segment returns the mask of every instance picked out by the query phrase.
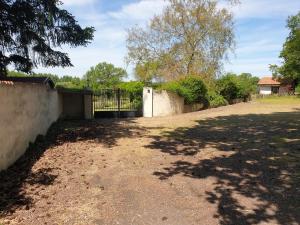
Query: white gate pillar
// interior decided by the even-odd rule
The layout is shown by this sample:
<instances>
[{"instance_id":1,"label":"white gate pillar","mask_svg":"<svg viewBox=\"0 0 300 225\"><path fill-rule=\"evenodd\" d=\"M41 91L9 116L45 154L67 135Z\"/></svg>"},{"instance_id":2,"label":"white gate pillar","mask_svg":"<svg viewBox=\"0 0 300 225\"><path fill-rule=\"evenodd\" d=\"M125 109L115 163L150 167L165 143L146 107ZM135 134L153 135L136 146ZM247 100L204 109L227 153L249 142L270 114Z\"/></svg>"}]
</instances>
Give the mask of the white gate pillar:
<instances>
[{"instance_id":1,"label":"white gate pillar","mask_svg":"<svg viewBox=\"0 0 300 225\"><path fill-rule=\"evenodd\" d=\"M143 117L153 117L153 88L149 87L144 87L143 90Z\"/></svg>"}]
</instances>

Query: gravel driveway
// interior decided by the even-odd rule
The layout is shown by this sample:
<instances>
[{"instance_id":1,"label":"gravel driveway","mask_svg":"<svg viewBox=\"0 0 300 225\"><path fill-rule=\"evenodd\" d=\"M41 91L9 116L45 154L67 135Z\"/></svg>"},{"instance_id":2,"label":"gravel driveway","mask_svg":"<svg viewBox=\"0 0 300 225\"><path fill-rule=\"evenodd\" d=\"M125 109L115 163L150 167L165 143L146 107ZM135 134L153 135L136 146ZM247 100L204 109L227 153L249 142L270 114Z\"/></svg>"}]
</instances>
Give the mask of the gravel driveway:
<instances>
[{"instance_id":1,"label":"gravel driveway","mask_svg":"<svg viewBox=\"0 0 300 225\"><path fill-rule=\"evenodd\" d=\"M300 105L284 105L253 103L244 103L236 105L164 118L144 118L119 120L67 121L59 122L52 127L46 137L40 137L37 141L17 163L8 170L0 173L0 224L89 224L154 225L167 224L171 225L258 224L300 224L300 218Z\"/></svg>"}]
</instances>

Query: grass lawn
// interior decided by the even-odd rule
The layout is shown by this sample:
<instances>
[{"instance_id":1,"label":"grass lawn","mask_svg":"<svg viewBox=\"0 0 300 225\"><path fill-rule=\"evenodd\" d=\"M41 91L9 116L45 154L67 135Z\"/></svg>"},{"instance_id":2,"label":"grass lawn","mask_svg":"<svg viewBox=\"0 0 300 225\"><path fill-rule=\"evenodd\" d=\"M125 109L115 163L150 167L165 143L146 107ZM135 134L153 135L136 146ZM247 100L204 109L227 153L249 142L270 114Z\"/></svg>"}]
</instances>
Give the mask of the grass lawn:
<instances>
[{"instance_id":1,"label":"grass lawn","mask_svg":"<svg viewBox=\"0 0 300 225\"><path fill-rule=\"evenodd\" d=\"M278 104L299 104L300 102L300 97L298 96L268 96L254 100L260 103Z\"/></svg>"}]
</instances>

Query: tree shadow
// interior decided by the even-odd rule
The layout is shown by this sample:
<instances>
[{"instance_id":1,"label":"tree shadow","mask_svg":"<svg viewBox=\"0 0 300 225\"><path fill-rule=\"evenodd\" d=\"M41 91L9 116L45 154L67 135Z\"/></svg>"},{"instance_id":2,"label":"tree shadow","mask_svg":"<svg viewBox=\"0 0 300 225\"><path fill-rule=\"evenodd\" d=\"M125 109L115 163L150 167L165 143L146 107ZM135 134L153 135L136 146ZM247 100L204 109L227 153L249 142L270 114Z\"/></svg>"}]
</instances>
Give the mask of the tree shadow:
<instances>
[{"instance_id":1,"label":"tree shadow","mask_svg":"<svg viewBox=\"0 0 300 225\"><path fill-rule=\"evenodd\" d=\"M98 143L103 145L109 148L117 145L117 141L121 138L127 137L138 136L142 135L146 130L146 129L138 125L133 118L127 118L125 119L106 119L88 120L84 120L80 121L74 120L75 121L70 120L62 121L57 129L59 134L57 139L54 142L55 145L59 145L68 142L72 142L89 141Z\"/></svg>"},{"instance_id":2,"label":"tree shadow","mask_svg":"<svg viewBox=\"0 0 300 225\"><path fill-rule=\"evenodd\" d=\"M300 124L300 114L299 110L292 112L277 113L260 115L256 114L226 116L198 121L196 126L189 128L180 128L170 132L164 133L162 137L155 136L153 141L147 148L157 149L163 152L174 156L179 155L181 159L174 162L162 171L153 174L163 180L175 176L184 176L196 179L204 179L210 177L217 179L211 192L206 191L206 198L209 203L218 205L218 213L214 216L219 218L221 224L243 224L247 225L276 220L280 224L300 224L300 134L299 130ZM197 160L197 154L206 147L212 151L218 152L209 158ZM255 200L251 207L244 203L245 199L251 205L250 201Z\"/></svg>"},{"instance_id":3,"label":"tree shadow","mask_svg":"<svg viewBox=\"0 0 300 225\"><path fill-rule=\"evenodd\" d=\"M32 169L36 163L50 148L68 143L78 142L82 141L93 142L105 145L107 147L111 147L117 144L118 139L122 137L130 137L134 135L140 135L145 131L136 125L133 119L123 119L121 120L103 120L81 121L60 121L52 125L48 131L45 137L39 135L34 144L30 144L24 155L19 158L13 165L6 170L0 172L0 218L8 215L12 215L17 209L29 210L34 204L34 200L32 196L37 194L41 186L44 187L54 184L57 177L60 176L60 169L55 165L46 164L41 168Z\"/></svg>"}]
</instances>

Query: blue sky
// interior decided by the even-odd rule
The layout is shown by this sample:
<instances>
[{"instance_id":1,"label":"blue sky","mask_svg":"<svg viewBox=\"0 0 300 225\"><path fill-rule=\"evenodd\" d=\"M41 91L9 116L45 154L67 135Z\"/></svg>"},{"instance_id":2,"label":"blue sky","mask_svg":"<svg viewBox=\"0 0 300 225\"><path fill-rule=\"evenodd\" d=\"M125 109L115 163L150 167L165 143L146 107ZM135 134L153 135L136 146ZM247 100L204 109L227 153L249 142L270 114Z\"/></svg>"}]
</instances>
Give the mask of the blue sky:
<instances>
[{"instance_id":1,"label":"blue sky","mask_svg":"<svg viewBox=\"0 0 300 225\"><path fill-rule=\"evenodd\" d=\"M126 52L126 29L131 27L137 24L142 26L146 24L152 16L161 12L167 3L163 0L61 0L65 4L61 6L71 12L76 18L82 26L94 26L96 30L95 36L93 42L86 47L72 48L64 47L62 50L68 52L74 66L69 68L41 68L35 69L35 72L45 72L54 73L60 75L71 75L80 77L91 67L102 61L109 62L124 68L131 74L133 69L126 66L124 59ZM280 63L279 54L288 32L286 28L286 20L289 15L293 15L300 11L300 0L241 0L241 4L231 9L234 13L235 17L236 49L234 54L230 54L230 62L225 62L225 71L238 73L245 72L249 72L259 77L271 75L267 65ZM221 0L220 4L225 4Z\"/></svg>"}]
</instances>

